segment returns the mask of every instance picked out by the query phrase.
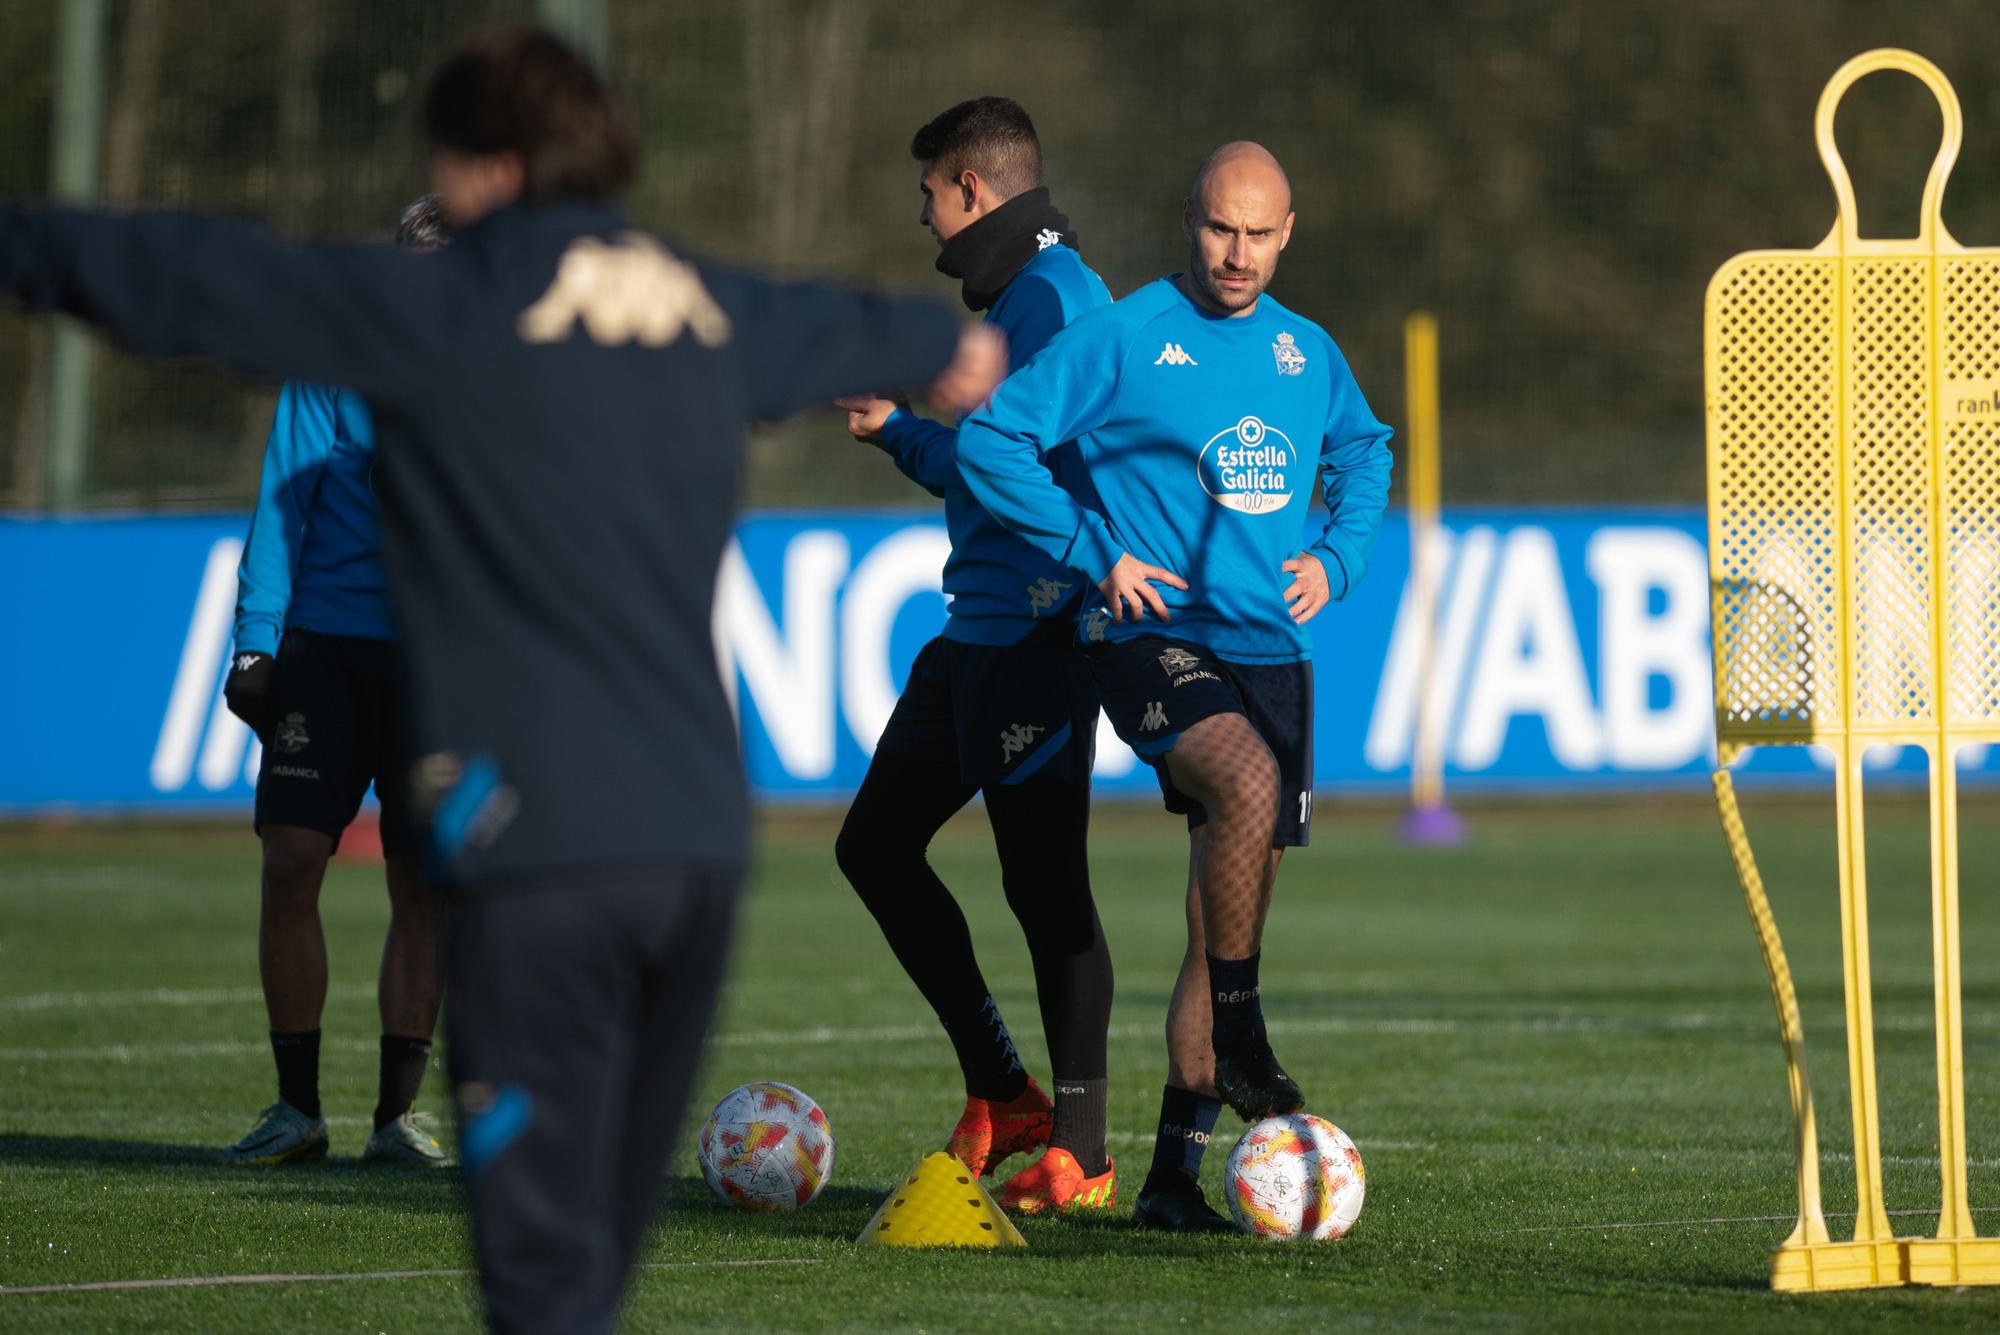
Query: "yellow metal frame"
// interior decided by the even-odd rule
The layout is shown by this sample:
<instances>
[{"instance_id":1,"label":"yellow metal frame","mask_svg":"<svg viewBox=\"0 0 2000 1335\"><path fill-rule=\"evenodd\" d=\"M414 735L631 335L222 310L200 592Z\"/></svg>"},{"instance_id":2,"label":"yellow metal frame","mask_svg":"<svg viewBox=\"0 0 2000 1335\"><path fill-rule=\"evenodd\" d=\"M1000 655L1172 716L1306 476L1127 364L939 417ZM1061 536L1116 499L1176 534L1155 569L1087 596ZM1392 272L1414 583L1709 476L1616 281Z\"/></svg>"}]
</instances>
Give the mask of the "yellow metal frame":
<instances>
[{"instance_id":1,"label":"yellow metal frame","mask_svg":"<svg viewBox=\"0 0 2000 1335\"><path fill-rule=\"evenodd\" d=\"M1436 601L1441 571L1436 570L1441 512L1438 343L1437 321L1431 313L1418 311L1404 321L1407 400L1412 607L1411 614L1419 635L1419 664L1411 771L1412 805L1417 811L1434 812L1444 808L1443 753L1443 721L1432 707L1436 670Z\"/></svg>"},{"instance_id":2,"label":"yellow metal frame","mask_svg":"<svg viewBox=\"0 0 2000 1335\"><path fill-rule=\"evenodd\" d=\"M2000 1282L2000 1239L1978 1238L1967 1199L1955 755L1962 744L2000 741L2000 250L1963 247L1941 221L1942 192L1961 145L1962 115L1952 86L1932 63L1906 50L1876 50L1846 63L1825 87L1816 112L1816 137L1839 207L1833 231L1812 251L1754 251L1730 259L1710 282L1705 313L1710 558L1719 761L1726 767L1751 746L1818 743L1834 751L1845 1011L1857 1195L1853 1239L1829 1240L1820 1208L1816 1133L1795 996L1726 769L1716 773L1718 808L1774 991L1789 1068L1798 1157L1799 1227L1773 1252L1772 1287L1783 1290ZM1862 756L1874 744L1918 746L1928 755L1941 1198L1935 1237L1895 1238L1883 1200L1865 870ZM1833 135L1836 107L1854 82L1876 71L1901 71L1925 83L1939 103L1944 131L1926 183L1918 237L1903 240L1860 237L1852 187Z\"/></svg>"}]
</instances>

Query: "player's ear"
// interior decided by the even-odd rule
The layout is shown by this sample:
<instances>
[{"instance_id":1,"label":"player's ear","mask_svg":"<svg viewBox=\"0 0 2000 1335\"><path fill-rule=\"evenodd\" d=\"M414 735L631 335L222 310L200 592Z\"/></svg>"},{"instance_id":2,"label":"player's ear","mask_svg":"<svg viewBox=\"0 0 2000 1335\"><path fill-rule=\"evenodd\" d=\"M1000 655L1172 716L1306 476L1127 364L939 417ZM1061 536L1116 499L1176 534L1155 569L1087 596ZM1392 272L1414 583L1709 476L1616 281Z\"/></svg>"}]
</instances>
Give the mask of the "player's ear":
<instances>
[{"instance_id":1,"label":"player's ear","mask_svg":"<svg viewBox=\"0 0 2000 1335\"><path fill-rule=\"evenodd\" d=\"M980 188L983 183L977 172L967 169L960 174L957 183L962 194L963 205L965 212L971 212L975 207Z\"/></svg>"},{"instance_id":2,"label":"player's ear","mask_svg":"<svg viewBox=\"0 0 2000 1335\"><path fill-rule=\"evenodd\" d=\"M1295 212L1288 212L1281 229L1279 249L1281 251L1288 245L1292 232L1296 216Z\"/></svg>"}]
</instances>

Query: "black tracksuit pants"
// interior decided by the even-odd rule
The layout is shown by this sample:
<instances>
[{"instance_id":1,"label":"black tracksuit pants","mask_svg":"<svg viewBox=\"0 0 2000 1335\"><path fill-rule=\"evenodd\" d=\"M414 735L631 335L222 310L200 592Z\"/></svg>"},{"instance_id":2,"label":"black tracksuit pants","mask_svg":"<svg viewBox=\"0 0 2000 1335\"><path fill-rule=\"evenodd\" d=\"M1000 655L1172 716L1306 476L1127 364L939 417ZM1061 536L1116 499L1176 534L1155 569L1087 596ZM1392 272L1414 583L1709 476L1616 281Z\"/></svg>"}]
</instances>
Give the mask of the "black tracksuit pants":
<instances>
[{"instance_id":1,"label":"black tracksuit pants","mask_svg":"<svg viewBox=\"0 0 2000 1335\"><path fill-rule=\"evenodd\" d=\"M663 866L614 869L580 867L459 887L452 891L448 922L448 1053L458 1104L461 1156L482 1293L492 1328L504 1332L598 1332L612 1329L629 1275L659 1207L666 1165L682 1121L725 969L740 878Z\"/></svg>"}]
</instances>

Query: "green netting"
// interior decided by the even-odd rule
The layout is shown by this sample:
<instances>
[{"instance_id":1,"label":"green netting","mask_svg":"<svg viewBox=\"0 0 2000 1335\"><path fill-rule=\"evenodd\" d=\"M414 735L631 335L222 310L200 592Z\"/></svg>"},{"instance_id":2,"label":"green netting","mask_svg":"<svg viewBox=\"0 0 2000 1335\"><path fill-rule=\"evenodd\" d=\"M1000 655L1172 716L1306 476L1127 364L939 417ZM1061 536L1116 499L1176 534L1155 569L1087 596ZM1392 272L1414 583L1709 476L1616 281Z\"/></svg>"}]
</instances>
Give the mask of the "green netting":
<instances>
[{"instance_id":1,"label":"green netting","mask_svg":"<svg viewBox=\"0 0 2000 1335\"><path fill-rule=\"evenodd\" d=\"M1292 171L1301 223L1273 291L1335 332L1382 415L1401 418L1401 320L1416 306L1437 311L1442 327L1447 499L1696 501L1702 494L1701 292L1722 259L1753 244L1813 244L1831 203L1810 151L1810 113L1825 71L1870 45L1902 45L1930 54L1967 94L1968 142L1999 143L2000 18L1991 0L1807 0L1800 3L1368 0L1237 8L1185 1L609 0L611 70L637 107L649 152L633 209L640 220L710 251L950 294L921 228L907 141L915 126L959 97L1004 91L1030 107L1045 138L1051 186L1117 293L1179 264L1179 197L1202 152L1228 137L1263 138ZM381 233L423 181L413 111L426 71L459 31L484 19L532 15L532 1L126 0L110 5L104 159L107 198L261 213L295 232L346 237ZM271 391L205 366L153 367L105 350L97 361L88 486L91 504L240 504L250 498ZM753 446L751 502L914 500L919 495L827 417L762 434ZM54 0L7 0L0 36L0 195L36 195L46 188ZM1933 131L1936 114L1921 89L1861 87L1842 127L1868 231L1895 233L1922 177L1904 149ZM0 314L0 505L42 503L45 419L36 326ZM2000 236L1999 175L1982 171L1953 191L1946 219L1960 235Z\"/></svg>"}]
</instances>

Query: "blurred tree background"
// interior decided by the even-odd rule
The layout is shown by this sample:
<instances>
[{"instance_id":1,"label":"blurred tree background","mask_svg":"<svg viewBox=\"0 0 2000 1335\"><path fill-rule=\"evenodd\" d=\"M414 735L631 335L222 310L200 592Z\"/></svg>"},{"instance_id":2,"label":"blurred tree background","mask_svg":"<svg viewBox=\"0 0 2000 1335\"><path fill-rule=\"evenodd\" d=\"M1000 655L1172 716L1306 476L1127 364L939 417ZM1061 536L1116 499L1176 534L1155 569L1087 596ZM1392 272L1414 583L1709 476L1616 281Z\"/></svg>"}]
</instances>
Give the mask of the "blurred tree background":
<instances>
[{"instance_id":1,"label":"blurred tree background","mask_svg":"<svg viewBox=\"0 0 2000 1335\"><path fill-rule=\"evenodd\" d=\"M641 122L646 154L632 215L697 250L956 297L919 226L910 133L961 97L1004 92L1028 106L1044 138L1050 185L1115 294L1181 266L1179 203L1196 162L1218 141L1257 137L1288 165L1300 221L1273 290L1339 339L1381 416L1402 420L1401 321L1412 308L1432 308L1442 322L1447 497L1456 501L1690 502L1702 494L1700 311L1705 282L1721 260L1746 247L1814 245L1832 223L1832 195L1813 148L1811 118L1820 87L1841 61L1873 45L1907 45L1940 63L1966 104L1966 150L1946 200L1947 225L1968 244L2000 244L2000 5L1991 0L1628 0L1352 0L1240 9L1181 0L973 3L964 0L608 0L610 68ZM106 31L101 184L106 201L254 214L301 236L381 238L424 180L415 114L426 72L459 33L485 21L533 16L531 0L110 0ZM153 367L104 346L96 352L86 493L91 506L240 506L251 499L273 390L201 364ZM1845 104L1838 131L1860 194L1864 233L1910 235L1939 127L1929 95L1911 79L1867 79ZM761 433L753 444L750 503L910 502L921 496L825 413ZM57 0L6 0L0 38L0 197L37 197L48 191ZM47 324L0 313L0 506L33 510L47 502Z\"/></svg>"}]
</instances>

